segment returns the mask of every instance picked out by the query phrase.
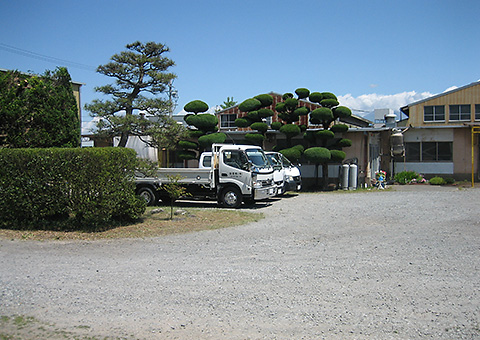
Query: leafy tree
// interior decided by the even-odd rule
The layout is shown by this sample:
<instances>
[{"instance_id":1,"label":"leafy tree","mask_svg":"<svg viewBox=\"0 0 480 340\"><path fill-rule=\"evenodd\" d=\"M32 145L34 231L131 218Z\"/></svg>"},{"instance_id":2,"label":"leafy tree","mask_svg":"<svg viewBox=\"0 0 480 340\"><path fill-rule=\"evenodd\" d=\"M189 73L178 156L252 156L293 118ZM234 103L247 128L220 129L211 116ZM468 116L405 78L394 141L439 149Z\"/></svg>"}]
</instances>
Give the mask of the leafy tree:
<instances>
[{"instance_id":1,"label":"leafy tree","mask_svg":"<svg viewBox=\"0 0 480 340\"><path fill-rule=\"evenodd\" d=\"M0 72L0 136L4 135L0 140L0 146L13 148L46 147L78 147L80 143L80 127L78 109L72 89L70 76L66 68L59 67L53 72L48 70L42 75L26 75L16 71Z\"/></svg>"},{"instance_id":2,"label":"leafy tree","mask_svg":"<svg viewBox=\"0 0 480 340\"><path fill-rule=\"evenodd\" d=\"M170 219L173 219L173 210L174 202L180 198L180 197L188 195L186 188L181 184L178 182L185 177L183 177L179 175L167 175L169 182L163 185L162 186L163 190L167 192L170 203Z\"/></svg>"},{"instance_id":3,"label":"leafy tree","mask_svg":"<svg viewBox=\"0 0 480 340\"><path fill-rule=\"evenodd\" d=\"M220 104L220 107L221 109L216 110L219 111L222 109L226 109L234 106L238 103L237 102L236 100L235 102L233 97L227 97L227 99L222 103L224 104Z\"/></svg>"},{"instance_id":4,"label":"leafy tree","mask_svg":"<svg viewBox=\"0 0 480 340\"><path fill-rule=\"evenodd\" d=\"M174 65L174 61L164 56L170 49L163 44L152 42L142 43L137 41L126 45L126 50L112 56L111 62L97 67L97 72L115 79L116 83L94 88L98 92L111 97L107 100L94 99L91 104L85 105L85 109L91 112L92 116L101 118L97 124L98 134L110 136L120 135L119 147L125 147L130 135L139 136L145 135L145 114L154 117L159 117L173 111L172 99L157 97L167 92L171 83L177 76L173 73L166 72ZM151 119L149 124L154 125L160 120Z\"/></svg>"}]
</instances>

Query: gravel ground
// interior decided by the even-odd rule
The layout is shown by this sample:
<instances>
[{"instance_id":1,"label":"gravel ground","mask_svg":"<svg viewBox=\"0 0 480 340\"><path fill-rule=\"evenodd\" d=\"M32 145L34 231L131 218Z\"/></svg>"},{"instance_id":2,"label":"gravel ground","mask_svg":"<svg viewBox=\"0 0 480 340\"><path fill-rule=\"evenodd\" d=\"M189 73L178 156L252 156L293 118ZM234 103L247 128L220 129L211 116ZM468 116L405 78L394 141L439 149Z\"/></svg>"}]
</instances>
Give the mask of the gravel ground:
<instances>
[{"instance_id":1,"label":"gravel ground","mask_svg":"<svg viewBox=\"0 0 480 340\"><path fill-rule=\"evenodd\" d=\"M0 241L0 315L28 315L71 331L81 329L86 333L132 339L480 339L480 190L427 186L406 186L387 191L347 193L303 194L274 201L257 209L267 215L263 221L226 229L150 239L73 242Z\"/></svg>"}]
</instances>

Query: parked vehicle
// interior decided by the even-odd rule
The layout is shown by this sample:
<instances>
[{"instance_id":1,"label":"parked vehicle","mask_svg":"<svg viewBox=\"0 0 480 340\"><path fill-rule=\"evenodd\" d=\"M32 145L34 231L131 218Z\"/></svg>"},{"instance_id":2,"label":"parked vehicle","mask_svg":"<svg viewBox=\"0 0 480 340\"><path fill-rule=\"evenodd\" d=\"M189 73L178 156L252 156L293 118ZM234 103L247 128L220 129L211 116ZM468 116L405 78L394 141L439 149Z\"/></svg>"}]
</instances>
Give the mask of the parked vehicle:
<instances>
[{"instance_id":1,"label":"parked vehicle","mask_svg":"<svg viewBox=\"0 0 480 340\"><path fill-rule=\"evenodd\" d=\"M279 156L281 154L274 152L266 152L266 155L270 162L274 170L273 175L274 182L277 189L277 195L283 195L286 191L286 172L284 168L281 160Z\"/></svg>"},{"instance_id":2,"label":"parked vehicle","mask_svg":"<svg viewBox=\"0 0 480 340\"><path fill-rule=\"evenodd\" d=\"M145 198L148 204L153 205L159 200L169 202L168 193L162 189L162 185L170 182L169 176L180 175L179 183L184 185L188 193L195 198L214 199L222 206L234 208L240 207L243 202L249 202L266 199L276 195L276 188L273 182L273 169L262 149L256 146L246 145L212 144L212 153L205 153L200 156L200 168L158 168L156 177L145 177L137 176L136 181L137 194Z\"/></svg>"},{"instance_id":3,"label":"parked vehicle","mask_svg":"<svg viewBox=\"0 0 480 340\"><path fill-rule=\"evenodd\" d=\"M281 195L287 191L300 191L302 187L302 180L300 171L298 167L293 164L282 154L278 152L266 152L267 157L269 158L277 171L277 175L275 181L279 186L280 184L279 176L283 175L283 190L279 190Z\"/></svg>"}]
</instances>

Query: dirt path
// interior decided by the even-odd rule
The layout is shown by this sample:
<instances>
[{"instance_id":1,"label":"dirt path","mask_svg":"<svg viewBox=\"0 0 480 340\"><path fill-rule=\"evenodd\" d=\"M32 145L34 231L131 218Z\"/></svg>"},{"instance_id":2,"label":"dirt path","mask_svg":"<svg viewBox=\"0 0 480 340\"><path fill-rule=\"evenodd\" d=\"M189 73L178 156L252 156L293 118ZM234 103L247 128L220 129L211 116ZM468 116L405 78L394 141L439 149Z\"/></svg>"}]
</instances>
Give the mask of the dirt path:
<instances>
[{"instance_id":1,"label":"dirt path","mask_svg":"<svg viewBox=\"0 0 480 340\"><path fill-rule=\"evenodd\" d=\"M52 324L64 331L96 337L109 336L130 339L444 339L479 339L480 332L480 190L425 186L418 189L350 193L305 194L276 201L260 210L267 216L264 220L239 227L152 239L73 242L0 241L0 315L21 315L34 317L40 322ZM26 326L23 339L31 339Z\"/></svg>"}]
</instances>

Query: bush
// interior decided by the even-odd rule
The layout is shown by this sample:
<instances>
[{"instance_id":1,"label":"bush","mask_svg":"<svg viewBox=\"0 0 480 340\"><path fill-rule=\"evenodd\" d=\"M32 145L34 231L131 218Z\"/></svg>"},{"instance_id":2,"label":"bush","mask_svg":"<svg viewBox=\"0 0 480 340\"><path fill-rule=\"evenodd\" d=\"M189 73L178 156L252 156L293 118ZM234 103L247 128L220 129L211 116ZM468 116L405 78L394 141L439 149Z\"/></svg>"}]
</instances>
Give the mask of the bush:
<instances>
[{"instance_id":1,"label":"bush","mask_svg":"<svg viewBox=\"0 0 480 340\"><path fill-rule=\"evenodd\" d=\"M52 228L61 229L95 229L119 220L136 220L145 211L145 201L135 195L134 171L137 163L135 151L130 149L118 148L61 149L51 148L49 149L0 149L0 214L2 218L0 226L4 228L19 228L26 227L36 229Z\"/></svg>"},{"instance_id":2,"label":"bush","mask_svg":"<svg viewBox=\"0 0 480 340\"><path fill-rule=\"evenodd\" d=\"M262 107L262 104L260 100L253 98L251 98L244 101L240 104L239 103L238 109L243 112L248 112L256 110Z\"/></svg>"},{"instance_id":3,"label":"bush","mask_svg":"<svg viewBox=\"0 0 480 340\"><path fill-rule=\"evenodd\" d=\"M264 140L264 136L262 134L256 133L247 133L245 136L245 140L249 143L260 146L262 145Z\"/></svg>"},{"instance_id":4,"label":"bush","mask_svg":"<svg viewBox=\"0 0 480 340\"><path fill-rule=\"evenodd\" d=\"M195 100L188 103L184 106L184 110L187 112L193 112L196 114L200 113L201 112L205 112L209 109L208 104L200 100Z\"/></svg>"},{"instance_id":5,"label":"bush","mask_svg":"<svg viewBox=\"0 0 480 340\"><path fill-rule=\"evenodd\" d=\"M432 185L445 185L447 182L441 177L437 176L432 178L431 178L429 182Z\"/></svg>"},{"instance_id":6,"label":"bush","mask_svg":"<svg viewBox=\"0 0 480 340\"><path fill-rule=\"evenodd\" d=\"M290 148L278 151L282 154L290 161L293 163L297 163L300 158L302 154L302 152L299 148L295 147Z\"/></svg>"},{"instance_id":7,"label":"bush","mask_svg":"<svg viewBox=\"0 0 480 340\"><path fill-rule=\"evenodd\" d=\"M412 171L405 171L395 174L394 178L395 182L399 183L400 184L405 184L409 183L414 179L418 180L421 178L416 172Z\"/></svg>"},{"instance_id":8,"label":"bush","mask_svg":"<svg viewBox=\"0 0 480 340\"><path fill-rule=\"evenodd\" d=\"M199 137L198 142L203 148L207 148L211 146L212 144L217 143L224 143L226 139L226 135L223 133L213 133L211 134L210 134Z\"/></svg>"},{"instance_id":9,"label":"bush","mask_svg":"<svg viewBox=\"0 0 480 340\"><path fill-rule=\"evenodd\" d=\"M285 124L287 125L283 125L279 130L279 131L287 136L287 138L291 138L296 136L301 133L301 130L299 126L294 124Z\"/></svg>"},{"instance_id":10,"label":"bush","mask_svg":"<svg viewBox=\"0 0 480 340\"><path fill-rule=\"evenodd\" d=\"M446 185L447 184L453 184L455 183L455 179L450 177L449 177L445 178Z\"/></svg>"}]
</instances>

